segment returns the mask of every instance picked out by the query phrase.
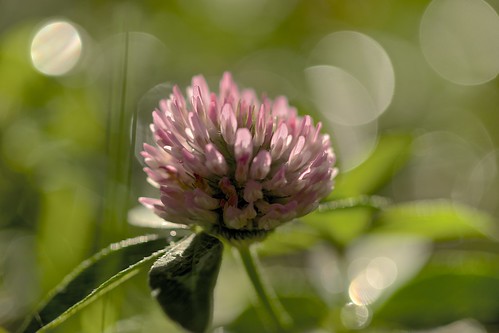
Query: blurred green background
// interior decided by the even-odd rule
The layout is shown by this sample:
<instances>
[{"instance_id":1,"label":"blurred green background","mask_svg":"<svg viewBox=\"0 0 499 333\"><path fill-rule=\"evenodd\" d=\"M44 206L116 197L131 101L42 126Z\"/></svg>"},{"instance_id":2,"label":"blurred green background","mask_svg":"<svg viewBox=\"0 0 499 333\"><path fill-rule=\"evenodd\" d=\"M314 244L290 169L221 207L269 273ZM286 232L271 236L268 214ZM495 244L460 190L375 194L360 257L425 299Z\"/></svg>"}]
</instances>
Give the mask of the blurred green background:
<instances>
[{"instance_id":1,"label":"blurred green background","mask_svg":"<svg viewBox=\"0 0 499 333\"><path fill-rule=\"evenodd\" d=\"M137 153L147 137L147 122L158 100L168 96L172 82L185 88L193 75L204 74L214 91L223 72L230 70L241 87L250 87L271 97L286 95L302 114L313 114L331 134L341 173L333 199L369 194L387 196L394 205L380 211L367 207L344 209L330 213L316 213L277 232L261 248L266 268L300 327L297 332L363 331L370 332L428 330L435 332L499 332L498 156L499 138L499 0L317 0L226 0L117 2L105 1L27 1L1 0L0 5L0 330L14 331L36 304L85 258L114 241L149 232L128 224L128 211L137 205L137 196L154 194L146 184ZM175 328L149 296L143 273L61 325L59 332L175 332ZM251 288L228 250L216 292L214 326L217 332L255 332L259 330L250 310L242 312L251 302Z\"/></svg>"}]
</instances>

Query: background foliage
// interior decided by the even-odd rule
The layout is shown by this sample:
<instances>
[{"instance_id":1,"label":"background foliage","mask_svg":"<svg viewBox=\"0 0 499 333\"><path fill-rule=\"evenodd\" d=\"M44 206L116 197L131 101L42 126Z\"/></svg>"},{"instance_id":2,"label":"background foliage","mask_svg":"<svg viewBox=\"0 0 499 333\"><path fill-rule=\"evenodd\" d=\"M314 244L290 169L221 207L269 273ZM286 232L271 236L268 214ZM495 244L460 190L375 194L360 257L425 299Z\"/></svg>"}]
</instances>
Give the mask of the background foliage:
<instances>
[{"instance_id":1,"label":"background foliage","mask_svg":"<svg viewBox=\"0 0 499 333\"><path fill-rule=\"evenodd\" d=\"M151 112L160 97L166 97L173 81L185 88L192 76L202 72L214 88L223 70L232 71L237 82L273 96L284 93L299 110L322 120L337 149L341 174L331 198L334 210L324 209L279 229L259 249L266 270L284 304L294 318L298 332L422 330L464 332L499 332L498 153L499 94L497 74L499 70L498 1L393 0L161 1L124 2L98 1L25 1L3 0L0 4L0 331L16 330L38 302L84 259L116 241L153 231L129 225L129 210L137 205L136 198L149 192L137 156ZM148 294L145 271L104 296L52 331L56 332L149 332L178 330ZM256 332L261 326L252 303L252 289L230 251L226 252L215 292L215 332ZM47 49L32 50L35 34L50 20L65 20L78 29L82 47L75 68L59 76L43 75L32 63L33 52L45 53L44 61L57 69L66 60ZM47 45L54 44L62 36L54 35Z\"/></svg>"}]
</instances>

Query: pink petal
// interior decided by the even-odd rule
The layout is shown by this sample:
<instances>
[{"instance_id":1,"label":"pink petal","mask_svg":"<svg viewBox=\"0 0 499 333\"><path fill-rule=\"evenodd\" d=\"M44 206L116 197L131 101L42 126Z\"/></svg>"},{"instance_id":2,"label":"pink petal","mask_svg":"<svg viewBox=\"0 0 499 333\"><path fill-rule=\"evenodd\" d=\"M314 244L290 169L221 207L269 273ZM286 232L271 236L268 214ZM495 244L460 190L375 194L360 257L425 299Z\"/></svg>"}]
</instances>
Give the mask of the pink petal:
<instances>
[{"instance_id":1,"label":"pink petal","mask_svg":"<svg viewBox=\"0 0 499 333\"><path fill-rule=\"evenodd\" d=\"M200 120L198 114L191 112L189 115L189 121L193 134L193 138L197 145L201 147L205 145L209 142L209 135L205 125Z\"/></svg>"},{"instance_id":2,"label":"pink petal","mask_svg":"<svg viewBox=\"0 0 499 333\"><path fill-rule=\"evenodd\" d=\"M266 177L270 170L272 160L271 156L269 152L265 150L260 150L253 160L251 164L250 173L250 179L260 180Z\"/></svg>"},{"instance_id":3,"label":"pink petal","mask_svg":"<svg viewBox=\"0 0 499 333\"><path fill-rule=\"evenodd\" d=\"M158 207L163 207L161 200L152 198L144 197L140 197L138 200L141 204L145 206L146 208L153 209L157 206Z\"/></svg>"},{"instance_id":4,"label":"pink petal","mask_svg":"<svg viewBox=\"0 0 499 333\"><path fill-rule=\"evenodd\" d=\"M166 218L165 209L164 211L165 207L161 201L162 200L150 198L144 197L140 197L138 200L142 205L151 210L157 215L161 217L162 218Z\"/></svg>"},{"instance_id":5,"label":"pink petal","mask_svg":"<svg viewBox=\"0 0 499 333\"><path fill-rule=\"evenodd\" d=\"M286 175L286 165L282 165L272 178L271 180L266 180L263 184L264 189L271 191L279 189L279 188L284 186L287 184Z\"/></svg>"},{"instance_id":6,"label":"pink petal","mask_svg":"<svg viewBox=\"0 0 499 333\"><path fill-rule=\"evenodd\" d=\"M227 103L232 104L237 103L239 99L239 93L237 85L233 82L232 76L229 72L225 72L220 83L220 103L223 104Z\"/></svg>"},{"instance_id":7,"label":"pink petal","mask_svg":"<svg viewBox=\"0 0 499 333\"><path fill-rule=\"evenodd\" d=\"M252 151L253 147L252 142L252 136L248 128L239 128L236 134L236 138L234 147L234 151L236 162L236 168L235 177L238 182L241 183L245 181L247 177L249 166L250 160L252 156Z\"/></svg>"},{"instance_id":8,"label":"pink petal","mask_svg":"<svg viewBox=\"0 0 499 333\"><path fill-rule=\"evenodd\" d=\"M260 108L256 117L256 121L254 129L254 143L255 147L261 147L263 143L265 138L266 122L265 123L266 117L265 110L263 104L260 107Z\"/></svg>"},{"instance_id":9,"label":"pink petal","mask_svg":"<svg viewBox=\"0 0 499 333\"><path fill-rule=\"evenodd\" d=\"M220 128L222 136L227 144L232 145L234 144L236 138L237 122L236 117L230 104L225 104L222 109L220 120Z\"/></svg>"},{"instance_id":10,"label":"pink petal","mask_svg":"<svg viewBox=\"0 0 499 333\"><path fill-rule=\"evenodd\" d=\"M210 96L209 106L208 109L208 117L211 121L212 123L215 127L218 126L219 122L218 121L218 110L216 96L213 92Z\"/></svg>"},{"instance_id":11,"label":"pink petal","mask_svg":"<svg viewBox=\"0 0 499 333\"><path fill-rule=\"evenodd\" d=\"M208 173L203 161L197 156L192 153L188 151L185 148L182 150L183 164L186 168L188 170L194 174L200 175L204 177L204 176L208 176Z\"/></svg>"},{"instance_id":12,"label":"pink petal","mask_svg":"<svg viewBox=\"0 0 499 333\"><path fill-rule=\"evenodd\" d=\"M289 158L289 171L293 171L303 166L303 162L308 160L310 156L310 151L304 150L305 144L305 139L303 136L299 136L292 150L291 151Z\"/></svg>"},{"instance_id":13,"label":"pink petal","mask_svg":"<svg viewBox=\"0 0 499 333\"><path fill-rule=\"evenodd\" d=\"M273 161L279 159L285 150L291 138L288 135L288 129L287 125L283 122L277 127L277 131L273 134L272 139L270 145L270 150Z\"/></svg>"},{"instance_id":14,"label":"pink petal","mask_svg":"<svg viewBox=\"0 0 499 333\"><path fill-rule=\"evenodd\" d=\"M177 85L176 84L173 88L173 102L178 105L179 108L181 109L185 108L186 103L184 97L182 93Z\"/></svg>"},{"instance_id":15,"label":"pink petal","mask_svg":"<svg viewBox=\"0 0 499 333\"><path fill-rule=\"evenodd\" d=\"M210 172L216 175L221 176L226 175L228 171L228 167L225 160L224 156L218 151L214 144L210 143L205 146L206 166Z\"/></svg>"},{"instance_id":16,"label":"pink petal","mask_svg":"<svg viewBox=\"0 0 499 333\"><path fill-rule=\"evenodd\" d=\"M209 195L197 187L192 193L193 193L193 200L196 205L201 208L207 210L213 210L219 208L219 206L220 200L214 198Z\"/></svg>"},{"instance_id":17,"label":"pink petal","mask_svg":"<svg viewBox=\"0 0 499 333\"><path fill-rule=\"evenodd\" d=\"M203 75L198 75L193 77L192 81L193 95L194 97L199 96L205 105L208 105L209 102L210 92L208 85Z\"/></svg>"},{"instance_id":18,"label":"pink petal","mask_svg":"<svg viewBox=\"0 0 499 333\"><path fill-rule=\"evenodd\" d=\"M296 215L296 211L297 203L295 200L284 205L280 204L271 204L268 212L258 220L258 224L259 228L266 230L270 230L276 227L282 223L282 221L287 221L293 219Z\"/></svg>"}]
</instances>

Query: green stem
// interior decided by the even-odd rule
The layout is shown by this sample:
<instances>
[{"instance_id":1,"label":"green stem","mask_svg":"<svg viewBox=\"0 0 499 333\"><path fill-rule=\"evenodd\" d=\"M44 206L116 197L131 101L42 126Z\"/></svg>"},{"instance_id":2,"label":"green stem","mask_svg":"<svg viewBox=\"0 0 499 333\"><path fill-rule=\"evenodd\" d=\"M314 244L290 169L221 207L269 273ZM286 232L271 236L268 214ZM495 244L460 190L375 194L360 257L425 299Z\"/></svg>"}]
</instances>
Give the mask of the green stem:
<instances>
[{"instance_id":1,"label":"green stem","mask_svg":"<svg viewBox=\"0 0 499 333\"><path fill-rule=\"evenodd\" d=\"M362 207L366 207L371 208L377 210L381 210L390 203L389 199L379 196L375 196L361 195L361 196L346 198L324 202L319 205L318 210L320 212L325 212L334 210L343 209Z\"/></svg>"},{"instance_id":2,"label":"green stem","mask_svg":"<svg viewBox=\"0 0 499 333\"><path fill-rule=\"evenodd\" d=\"M260 302L265 312L269 326L273 332L286 332L291 324L291 318L286 312L281 304L278 300L273 290L262 278L259 268L259 262L255 253L247 246L238 247L238 249L241 259L249 278L253 285Z\"/></svg>"}]
</instances>

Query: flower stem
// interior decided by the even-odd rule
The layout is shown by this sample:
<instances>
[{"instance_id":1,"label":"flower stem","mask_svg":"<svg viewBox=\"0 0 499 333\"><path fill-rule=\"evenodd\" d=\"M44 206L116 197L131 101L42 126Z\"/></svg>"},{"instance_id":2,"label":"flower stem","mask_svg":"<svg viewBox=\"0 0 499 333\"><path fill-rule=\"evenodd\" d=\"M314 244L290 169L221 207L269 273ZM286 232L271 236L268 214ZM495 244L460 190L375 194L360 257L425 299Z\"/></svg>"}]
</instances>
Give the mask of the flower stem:
<instances>
[{"instance_id":1,"label":"flower stem","mask_svg":"<svg viewBox=\"0 0 499 333\"><path fill-rule=\"evenodd\" d=\"M261 304L265 312L265 316L269 325L269 328L274 332L286 332L291 324L291 317L286 312L268 283L262 279L262 276L259 269L259 262L255 252L251 250L249 246L242 246L237 247L243 264L251 282L255 290Z\"/></svg>"}]
</instances>

